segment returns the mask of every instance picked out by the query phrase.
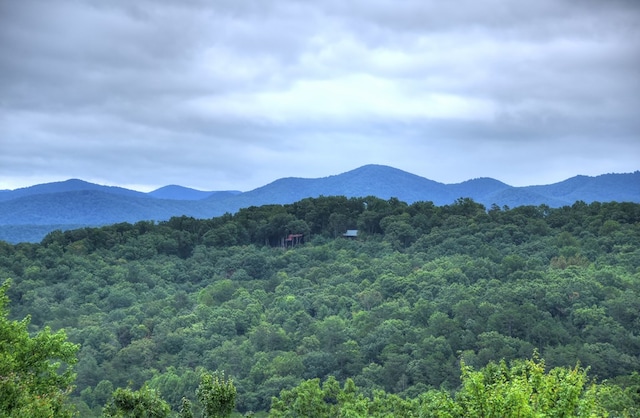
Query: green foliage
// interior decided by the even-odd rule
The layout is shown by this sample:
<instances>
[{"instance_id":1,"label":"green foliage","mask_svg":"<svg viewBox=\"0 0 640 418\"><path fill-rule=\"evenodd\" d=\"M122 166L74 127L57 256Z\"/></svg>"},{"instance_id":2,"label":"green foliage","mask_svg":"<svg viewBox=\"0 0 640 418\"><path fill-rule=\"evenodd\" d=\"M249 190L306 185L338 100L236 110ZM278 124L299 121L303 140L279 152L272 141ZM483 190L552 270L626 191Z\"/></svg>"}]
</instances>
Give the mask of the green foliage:
<instances>
[{"instance_id":1,"label":"green foliage","mask_svg":"<svg viewBox=\"0 0 640 418\"><path fill-rule=\"evenodd\" d=\"M202 370L225 370L234 377L238 413L268 411L272 397L311 378L324 382L332 375L341 387L351 379L363 397L378 400L379 412L387 405L409 405L425 397L436 405L458 402L454 395L460 384L460 357L476 371L492 363L528 358L537 350L548 366L573 369L577 361L589 369L589 375L598 383L603 404L612 416L632 416L637 382L629 377L640 369L640 205L623 203L583 203L562 208L532 207L485 209L470 199L439 207L428 201L408 205L396 199L321 197L291 204L248 208L213 219L175 218L168 222L125 224L52 233L41 244L0 244L0 276L16 278L9 292L13 319L32 315L25 328L33 335L49 326L52 330L65 329L70 341L81 345L75 390L69 395L84 417L96 416L117 387L157 389L177 414L185 396L192 404L195 418L203 412L195 394ZM281 247L287 233L304 232L304 243ZM357 239L343 239L343 231L359 228Z\"/></svg>"},{"instance_id":2,"label":"green foliage","mask_svg":"<svg viewBox=\"0 0 640 418\"><path fill-rule=\"evenodd\" d=\"M595 384L589 384L585 370L578 367L572 368L555 368L545 374L545 365L543 361L534 360L514 361L509 367L504 360L499 363L491 363L481 370L476 371L462 363L462 386L456 395L459 416L474 417L500 417L509 416L532 417L546 416L561 417L588 416L601 416L606 412L597 402Z\"/></svg>"},{"instance_id":3,"label":"green foliage","mask_svg":"<svg viewBox=\"0 0 640 418\"><path fill-rule=\"evenodd\" d=\"M184 397L183 396L179 413L180 418L194 418L192 410L191 402L188 398Z\"/></svg>"},{"instance_id":4,"label":"green foliage","mask_svg":"<svg viewBox=\"0 0 640 418\"><path fill-rule=\"evenodd\" d=\"M64 331L52 332L47 326L33 337L28 334L29 316L21 321L8 320L8 307L9 299L6 294L11 283L8 279L0 288L0 417L69 417L73 415L73 409L67 401L75 377L72 366L77 362L76 355L79 346L68 342Z\"/></svg>"},{"instance_id":5,"label":"green foliage","mask_svg":"<svg viewBox=\"0 0 640 418\"><path fill-rule=\"evenodd\" d=\"M278 398L274 398L271 405L270 416L283 418L292 417L325 417L338 415L338 405L334 404L335 400L334 388L336 383L335 379L330 379L320 388L320 379L316 378L303 382L298 386L290 390L283 390Z\"/></svg>"},{"instance_id":6,"label":"green foliage","mask_svg":"<svg viewBox=\"0 0 640 418\"><path fill-rule=\"evenodd\" d=\"M167 402L162 399L157 391L149 388L146 384L140 389L135 391L130 388L119 388L114 391L112 397L103 409L103 416L110 418L164 418L169 416L170 412L170 408Z\"/></svg>"},{"instance_id":7,"label":"green foliage","mask_svg":"<svg viewBox=\"0 0 640 418\"><path fill-rule=\"evenodd\" d=\"M413 398L403 398L377 389L370 397L364 395L349 378L342 389L332 376L321 387L318 379L307 380L291 390L283 390L279 397L273 397L270 413L271 417L325 417L330 416L353 417L472 417L484 418L503 417L583 417L606 416L607 412L603 404L613 395L610 387L600 386L588 381L586 370L579 368L555 368L546 373L543 360L534 359L515 361L509 366L505 362L491 363L476 372L462 361L461 387L453 397L445 390L429 390ZM617 399L617 405L627 400Z\"/></svg>"},{"instance_id":8,"label":"green foliage","mask_svg":"<svg viewBox=\"0 0 640 418\"><path fill-rule=\"evenodd\" d=\"M203 409L203 418L224 418L230 416L235 407L236 401L236 389L231 378L225 376L224 372L210 374L206 372L202 374L200 385L196 391L196 395Z\"/></svg>"}]
</instances>

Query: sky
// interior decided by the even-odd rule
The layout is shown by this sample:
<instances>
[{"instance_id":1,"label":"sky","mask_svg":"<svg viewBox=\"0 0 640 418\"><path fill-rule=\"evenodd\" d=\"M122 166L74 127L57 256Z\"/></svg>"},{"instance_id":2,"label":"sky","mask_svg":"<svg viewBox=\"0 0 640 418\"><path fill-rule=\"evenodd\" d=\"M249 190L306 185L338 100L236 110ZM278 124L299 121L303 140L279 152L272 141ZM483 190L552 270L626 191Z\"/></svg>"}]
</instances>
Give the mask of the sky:
<instances>
[{"instance_id":1,"label":"sky","mask_svg":"<svg viewBox=\"0 0 640 418\"><path fill-rule=\"evenodd\" d=\"M0 0L0 190L74 178L148 191L171 183L203 190L250 190L283 177L317 178L342 173L367 164L384 164L447 184L488 176L514 186L554 183L578 175L633 172L640 169L640 0L459 0L312 0Z\"/></svg>"}]
</instances>

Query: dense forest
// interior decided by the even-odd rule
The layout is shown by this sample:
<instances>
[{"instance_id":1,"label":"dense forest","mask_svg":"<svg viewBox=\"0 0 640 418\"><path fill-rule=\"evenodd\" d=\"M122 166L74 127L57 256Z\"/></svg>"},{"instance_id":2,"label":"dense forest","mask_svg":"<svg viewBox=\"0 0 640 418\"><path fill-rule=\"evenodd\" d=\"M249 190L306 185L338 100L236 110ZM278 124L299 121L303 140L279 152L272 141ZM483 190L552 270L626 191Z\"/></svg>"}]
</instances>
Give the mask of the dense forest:
<instances>
[{"instance_id":1,"label":"dense forest","mask_svg":"<svg viewBox=\"0 0 640 418\"><path fill-rule=\"evenodd\" d=\"M362 399L394 399L398 406L436 392L443 403L464 392L475 370L486 374L501 367L506 377L510 366L580 371L609 392L600 402L614 416L640 416L640 203L580 203L558 208L544 206L486 207L466 198L441 207L429 202L405 203L397 199L321 197L305 199L292 204L252 207L211 219L177 217L165 222L151 221L49 233L41 243L0 244L0 279L12 279L7 291L11 318L19 320L30 315L29 332L64 329L69 342L78 344L75 387L69 397L82 417L99 417L117 390L156 390L176 414L185 401L195 402L203 371L223 371L232 378L237 392L235 410L240 413L272 411L273 416L297 416L283 413L296 392L313 389L323 400L323 384L337 393L356 394ZM358 230L357 237L343 237L346 230Z\"/></svg>"}]
</instances>

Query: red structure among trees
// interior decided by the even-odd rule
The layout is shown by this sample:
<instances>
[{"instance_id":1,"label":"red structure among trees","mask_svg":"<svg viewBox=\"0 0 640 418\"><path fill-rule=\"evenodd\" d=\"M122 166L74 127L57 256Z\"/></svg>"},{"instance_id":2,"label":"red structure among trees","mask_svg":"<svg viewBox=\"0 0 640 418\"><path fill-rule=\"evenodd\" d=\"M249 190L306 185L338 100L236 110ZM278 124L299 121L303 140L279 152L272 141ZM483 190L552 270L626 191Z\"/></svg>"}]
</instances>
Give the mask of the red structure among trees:
<instances>
[{"instance_id":1,"label":"red structure among trees","mask_svg":"<svg viewBox=\"0 0 640 418\"><path fill-rule=\"evenodd\" d=\"M289 234L286 238L284 242L284 246L287 247L292 247L298 244L299 244L303 243L304 239L304 234Z\"/></svg>"}]
</instances>

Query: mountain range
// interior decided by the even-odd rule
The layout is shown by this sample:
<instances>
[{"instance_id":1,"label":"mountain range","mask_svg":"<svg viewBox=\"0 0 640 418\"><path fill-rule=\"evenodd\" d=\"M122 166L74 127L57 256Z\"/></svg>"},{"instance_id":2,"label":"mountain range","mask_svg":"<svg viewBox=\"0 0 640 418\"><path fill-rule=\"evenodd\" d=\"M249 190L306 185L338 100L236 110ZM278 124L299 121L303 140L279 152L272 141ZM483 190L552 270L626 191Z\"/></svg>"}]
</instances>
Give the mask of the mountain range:
<instances>
[{"instance_id":1,"label":"mountain range","mask_svg":"<svg viewBox=\"0 0 640 418\"><path fill-rule=\"evenodd\" d=\"M470 198L488 208L494 205L510 207L545 204L551 207L570 205L577 201L591 202L596 201L640 202L640 172L602 175L593 177L579 175L555 184L520 187L511 186L491 178L478 178L455 184L444 184L391 167L379 165L368 165L337 175L315 179L287 177L247 192L233 191L202 191L175 185L166 186L148 193L117 187L103 186L76 179L39 185L13 190L0 190L0 240L11 242L39 242L49 231L145 220L165 221L173 216L185 215L200 218L209 218L235 212L241 208L271 204L287 204L309 197L340 195L351 197L374 196L385 199L393 197L405 202L430 201L437 205L451 204L460 198Z\"/></svg>"}]
</instances>

